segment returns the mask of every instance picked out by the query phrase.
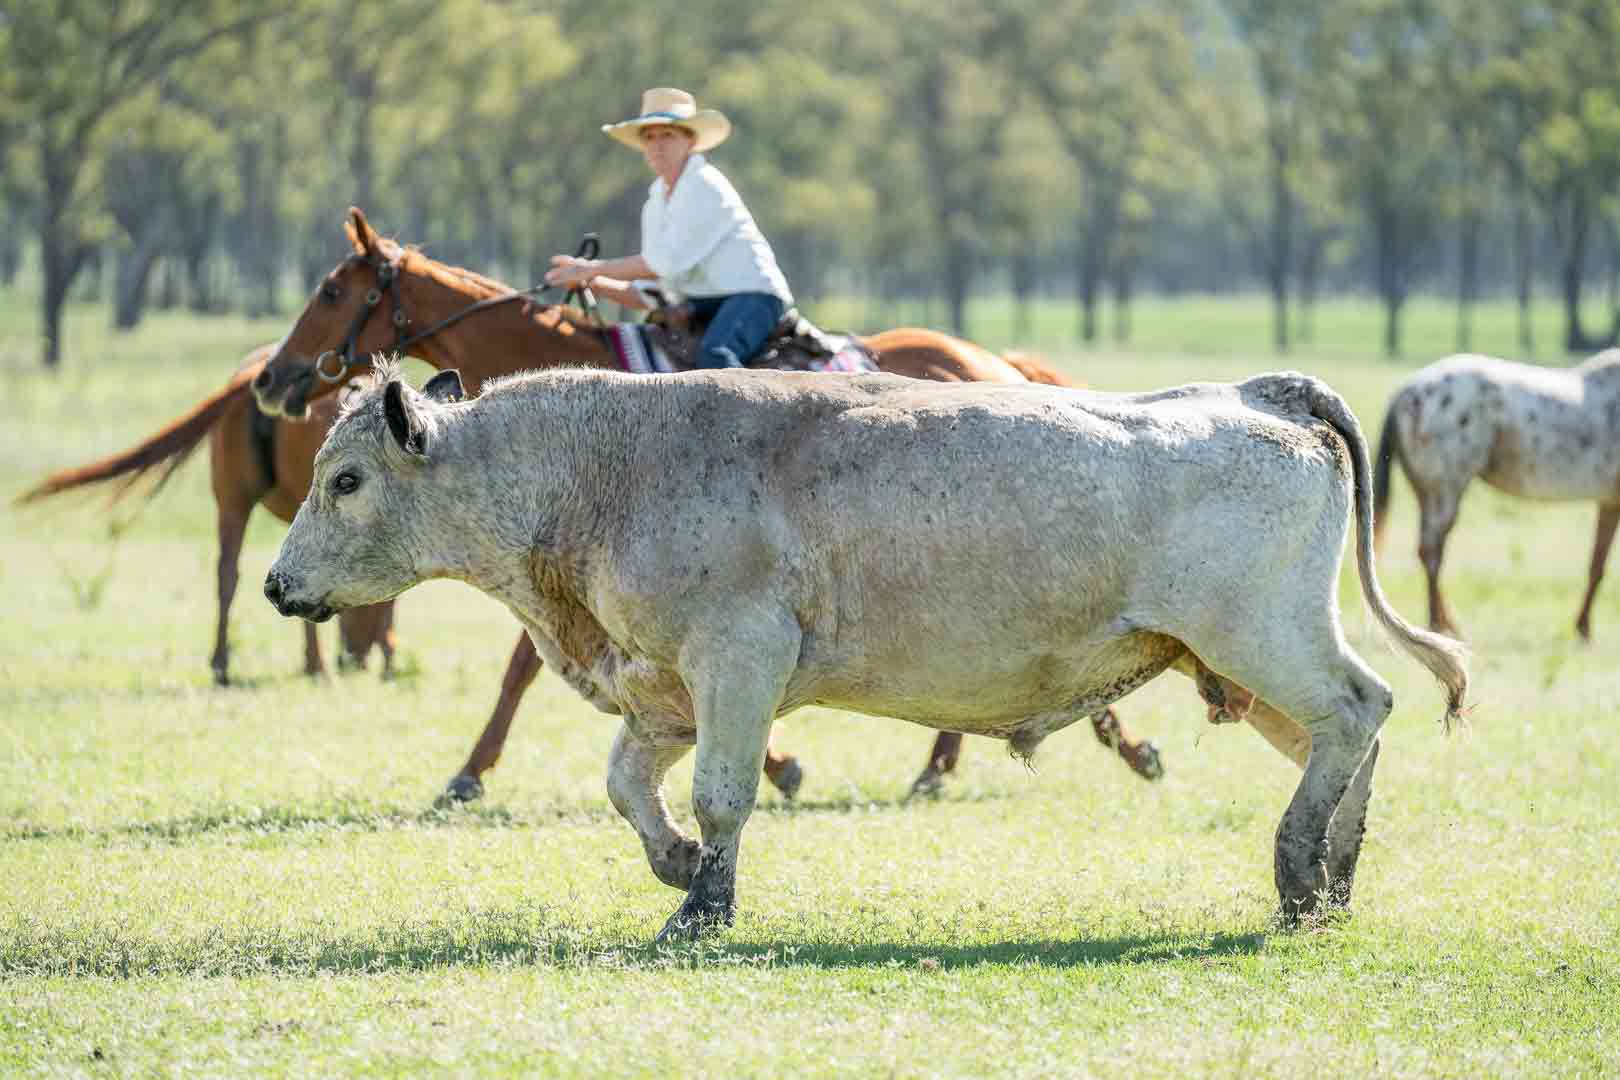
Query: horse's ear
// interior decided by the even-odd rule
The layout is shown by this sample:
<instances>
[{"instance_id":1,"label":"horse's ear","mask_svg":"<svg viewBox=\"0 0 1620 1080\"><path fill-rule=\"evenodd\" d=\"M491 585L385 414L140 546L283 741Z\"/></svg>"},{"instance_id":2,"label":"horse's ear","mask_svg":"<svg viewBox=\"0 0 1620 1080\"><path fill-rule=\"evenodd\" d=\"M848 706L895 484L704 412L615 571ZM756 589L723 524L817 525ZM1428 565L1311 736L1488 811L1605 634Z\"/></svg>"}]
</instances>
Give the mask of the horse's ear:
<instances>
[{"instance_id":1,"label":"horse's ear","mask_svg":"<svg viewBox=\"0 0 1620 1080\"><path fill-rule=\"evenodd\" d=\"M458 369L447 369L437 373L423 386L422 393L427 397L440 403L460 401L466 397L462 381Z\"/></svg>"},{"instance_id":2,"label":"horse's ear","mask_svg":"<svg viewBox=\"0 0 1620 1080\"><path fill-rule=\"evenodd\" d=\"M379 252L379 238L367 220L362 210L357 207L350 206L344 228L357 254L368 256L377 256Z\"/></svg>"},{"instance_id":3,"label":"horse's ear","mask_svg":"<svg viewBox=\"0 0 1620 1080\"><path fill-rule=\"evenodd\" d=\"M384 413L390 432L401 449L408 454L425 457L426 445L426 429L422 419L409 396L410 392L401 380L393 379L386 384L384 392Z\"/></svg>"}]
</instances>

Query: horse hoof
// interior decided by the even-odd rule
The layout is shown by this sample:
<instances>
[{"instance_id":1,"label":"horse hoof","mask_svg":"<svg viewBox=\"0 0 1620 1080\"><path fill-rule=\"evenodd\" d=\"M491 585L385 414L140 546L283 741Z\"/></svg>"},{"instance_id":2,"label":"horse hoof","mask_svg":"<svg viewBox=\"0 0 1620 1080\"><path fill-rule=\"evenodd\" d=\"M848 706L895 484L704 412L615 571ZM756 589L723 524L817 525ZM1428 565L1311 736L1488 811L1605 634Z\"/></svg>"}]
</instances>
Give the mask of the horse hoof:
<instances>
[{"instance_id":1,"label":"horse hoof","mask_svg":"<svg viewBox=\"0 0 1620 1080\"><path fill-rule=\"evenodd\" d=\"M930 797L936 797L941 793L943 786L943 774L930 767L917 777L904 800L907 801L919 795Z\"/></svg>"},{"instance_id":2,"label":"horse hoof","mask_svg":"<svg viewBox=\"0 0 1620 1080\"><path fill-rule=\"evenodd\" d=\"M797 758L789 758L784 766L775 777L772 777L772 783L787 800L793 800L802 784L804 771Z\"/></svg>"},{"instance_id":3,"label":"horse hoof","mask_svg":"<svg viewBox=\"0 0 1620 1080\"><path fill-rule=\"evenodd\" d=\"M1156 781L1164 777L1164 769L1161 759L1159 747L1155 741L1150 741L1144 744L1137 758L1133 763L1136 772L1144 779L1150 781Z\"/></svg>"},{"instance_id":4,"label":"horse hoof","mask_svg":"<svg viewBox=\"0 0 1620 1080\"><path fill-rule=\"evenodd\" d=\"M689 898L667 921L654 940L655 945L670 944L681 942L694 942L733 924L735 911L735 904L695 903Z\"/></svg>"},{"instance_id":5,"label":"horse hoof","mask_svg":"<svg viewBox=\"0 0 1620 1080\"><path fill-rule=\"evenodd\" d=\"M213 668L213 682L216 687L227 687L231 684L227 670L220 668Z\"/></svg>"},{"instance_id":6,"label":"horse hoof","mask_svg":"<svg viewBox=\"0 0 1620 1080\"><path fill-rule=\"evenodd\" d=\"M442 805L458 805L472 802L482 797L484 793L483 786L479 778L468 774L459 774L450 781L440 799Z\"/></svg>"}]
</instances>

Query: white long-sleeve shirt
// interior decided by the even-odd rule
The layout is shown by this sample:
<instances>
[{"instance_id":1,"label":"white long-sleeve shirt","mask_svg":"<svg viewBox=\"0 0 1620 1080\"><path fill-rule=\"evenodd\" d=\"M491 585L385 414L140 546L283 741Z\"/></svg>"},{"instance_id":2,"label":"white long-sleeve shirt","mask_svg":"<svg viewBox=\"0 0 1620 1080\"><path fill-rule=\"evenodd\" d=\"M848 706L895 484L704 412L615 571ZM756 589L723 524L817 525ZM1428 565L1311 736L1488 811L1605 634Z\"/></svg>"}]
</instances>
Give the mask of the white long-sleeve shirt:
<instances>
[{"instance_id":1,"label":"white long-sleeve shirt","mask_svg":"<svg viewBox=\"0 0 1620 1080\"><path fill-rule=\"evenodd\" d=\"M662 179L654 179L641 213L642 256L659 278L659 285L672 302L683 298L725 295L742 292L772 293L789 306L794 300L771 248L738 193L724 175L699 153L689 157L672 191L666 199Z\"/></svg>"}]
</instances>

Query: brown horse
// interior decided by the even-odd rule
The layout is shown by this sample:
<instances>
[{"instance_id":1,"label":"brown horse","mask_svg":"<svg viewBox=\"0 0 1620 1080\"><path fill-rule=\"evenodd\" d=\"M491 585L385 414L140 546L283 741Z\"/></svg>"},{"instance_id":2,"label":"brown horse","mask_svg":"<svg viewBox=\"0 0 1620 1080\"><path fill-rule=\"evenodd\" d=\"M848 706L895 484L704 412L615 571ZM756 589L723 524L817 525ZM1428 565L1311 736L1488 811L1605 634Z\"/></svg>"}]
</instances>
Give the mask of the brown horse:
<instances>
[{"instance_id":1,"label":"brown horse","mask_svg":"<svg viewBox=\"0 0 1620 1080\"><path fill-rule=\"evenodd\" d=\"M254 351L226 385L137 446L87 465L57 472L20 496L19 502L31 502L90 485L119 481L113 500L141 487L143 478L157 477L144 488L150 499L205 438L209 439L211 479L216 506L219 545L217 634L210 663L216 684L229 684L228 619L238 580L239 558L248 519L260 503L283 522L290 523L311 482L313 456L336 416L335 399L320 402L309 411L309 424L272 419L256 409L249 387L276 347L264 346ZM363 667L373 644L382 650L384 678L391 674L395 648L392 601L345 612L340 623L340 666ZM313 624L305 624L305 672L313 677L326 674Z\"/></svg>"},{"instance_id":2,"label":"brown horse","mask_svg":"<svg viewBox=\"0 0 1620 1080\"><path fill-rule=\"evenodd\" d=\"M344 226L353 250L321 282L289 334L252 384L261 408L274 415L299 416L354 372L368 367L373 353L407 351L441 369L457 368L469 392L476 394L486 379L527 369L563 366L617 368L616 356L597 323L563 305L541 305L499 282L437 261L376 234L360 210L352 207ZM896 329L861 339L885 372L938 381L1074 384L1033 357L1018 356L1015 364L972 343L926 329ZM475 799L482 791L481 776L497 761L520 697L541 669L541 662L524 632L513 650L496 709L461 772L451 781L447 794L454 799ZM1143 776L1152 779L1162 774L1156 745L1133 735L1110 710L1093 718L1095 734ZM941 732L912 791L934 790L959 759L961 734ZM800 773L795 762L790 780L796 788Z\"/></svg>"}]
</instances>

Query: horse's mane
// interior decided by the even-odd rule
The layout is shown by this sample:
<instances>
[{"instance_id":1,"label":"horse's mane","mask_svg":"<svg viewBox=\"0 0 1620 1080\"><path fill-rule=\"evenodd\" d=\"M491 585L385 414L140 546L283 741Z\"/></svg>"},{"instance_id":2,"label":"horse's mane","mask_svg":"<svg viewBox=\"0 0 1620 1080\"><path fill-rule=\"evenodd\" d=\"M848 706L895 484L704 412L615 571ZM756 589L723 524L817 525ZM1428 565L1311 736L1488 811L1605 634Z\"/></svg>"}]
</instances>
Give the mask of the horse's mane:
<instances>
[{"instance_id":1,"label":"horse's mane","mask_svg":"<svg viewBox=\"0 0 1620 1080\"><path fill-rule=\"evenodd\" d=\"M435 259L416 244L402 244L396 240L378 237L386 245L385 254L398 261L403 270L405 257L412 257L430 279L456 292L470 293L474 299L486 299L515 291L512 286L473 270L452 265ZM550 315L552 325L567 323L578 329L590 329L591 323L582 313L573 311L563 304L545 303L533 298L532 303L543 322Z\"/></svg>"}]
</instances>

